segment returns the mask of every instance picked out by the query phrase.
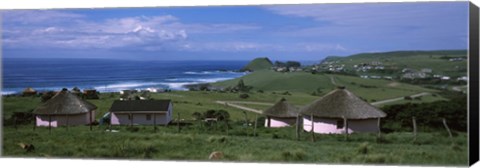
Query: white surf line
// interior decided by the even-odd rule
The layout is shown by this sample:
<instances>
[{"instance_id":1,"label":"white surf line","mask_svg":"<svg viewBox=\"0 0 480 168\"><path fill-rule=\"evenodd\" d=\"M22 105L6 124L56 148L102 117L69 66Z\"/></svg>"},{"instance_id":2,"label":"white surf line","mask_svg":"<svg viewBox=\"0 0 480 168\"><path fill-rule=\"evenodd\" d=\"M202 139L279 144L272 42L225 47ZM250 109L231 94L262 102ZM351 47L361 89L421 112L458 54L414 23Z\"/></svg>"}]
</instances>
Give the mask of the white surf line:
<instances>
[{"instance_id":1,"label":"white surf line","mask_svg":"<svg viewBox=\"0 0 480 168\"><path fill-rule=\"evenodd\" d=\"M257 110L252 108L247 107L235 104L224 101L215 101L216 103L224 105L229 106L243 110L244 110L257 113L262 114L262 111L261 110Z\"/></svg>"},{"instance_id":2,"label":"white surf line","mask_svg":"<svg viewBox=\"0 0 480 168\"><path fill-rule=\"evenodd\" d=\"M387 103L397 101L404 100L404 97L400 97L396 98L390 99L374 102L370 104L372 105L378 105ZM428 95L431 93L425 92L421 92L423 93L413 94L415 95L411 95L409 96L413 98L418 97Z\"/></svg>"}]
</instances>

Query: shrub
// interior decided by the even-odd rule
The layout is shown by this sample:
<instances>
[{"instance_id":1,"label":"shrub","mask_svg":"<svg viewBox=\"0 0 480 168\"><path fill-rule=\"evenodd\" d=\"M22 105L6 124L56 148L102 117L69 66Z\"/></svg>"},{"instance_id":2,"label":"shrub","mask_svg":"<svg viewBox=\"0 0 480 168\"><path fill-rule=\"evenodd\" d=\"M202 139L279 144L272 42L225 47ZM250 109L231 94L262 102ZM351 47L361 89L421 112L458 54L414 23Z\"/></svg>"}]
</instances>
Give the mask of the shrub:
<instances>
[{"instance_id":1,"label":"shrub","mask_svg":"<svg viewBox=\"0 0 480 168\"><path fill-rule=\"evenodd\" d=\"M360 144L358 148L357 147L357 152L360 154L367 154L369 149L369 145L368 142L363 142L365 143Z\"/></svg>"},{"instance_id":2,"label":"shrub","mask_svg":"<svg viewBox=\"0 0 480 168\"><path fill-rule=\"evenodd\" d=\"M143 157L146 158L152 158L152 154L158 151L156 148L150 145L148 146L143 149Z\"/></svg>"},{"instance_id":3,"label":"shrub","mask_svg":"<svg viewBox=\"0 0 480 168\"><path fill-rule=\"evenodd\" d=\"M412 100L412 97L410 96L405 96L404 99L407 100Z\"/></svg>"},{"instance_id":4,"label":"shrub","mask_svg":"<svg viewBox=\"0 0 480 168\"><path fill-rule=\"evenodd\" d=\"M223 136L218 137L216 136L212 136L208 138L207 141L211 143L216 143L214 142L222 143L226 143L227 141L227 137Z\"/></svg>"},{"instance_id":5,"label":"shrub","mask_svg":"<svg viewBox=\"0 0 480 168\"><path fill-rule=\"evenodd\" d=\"M376 154L374 155L369 155L365 157L365 162L368 163L385 163L387 159L387 157L383 154Z\"/></svg>"},{"instance_id":6,"label":"shrub","mask_svg":"<svg viewBox=\"0 0 480 168\"><path fill-rule=\"evenodd\" d=\"M302 150L295 150L293 151L285 151L281 153L282 159L287 161L290 160L296 160L294 161L304 160L304 159L306 155L306 153Z\"/></svg>"},{"instance_id":7,"label":"shrub","mask_svg":"<svg viewBox=\"0 0 480 168\"><path fill-rule=\"evenodd\" d=\"M249 96L250 95L243 93L245 94L240 94L239 97L243 99L247 99Z\"/></svg>"},{"instance_id":8,"label":"shrub","mask_svg":"<svg viewBox=\"0 0 480 168\"><path fill-rule=\"evenodd\" d=\"M137 132L141 129L140 128L136 127L130 127L130 126L125 129L128 131L133 132Z\"/></svg>"}]
</instances>

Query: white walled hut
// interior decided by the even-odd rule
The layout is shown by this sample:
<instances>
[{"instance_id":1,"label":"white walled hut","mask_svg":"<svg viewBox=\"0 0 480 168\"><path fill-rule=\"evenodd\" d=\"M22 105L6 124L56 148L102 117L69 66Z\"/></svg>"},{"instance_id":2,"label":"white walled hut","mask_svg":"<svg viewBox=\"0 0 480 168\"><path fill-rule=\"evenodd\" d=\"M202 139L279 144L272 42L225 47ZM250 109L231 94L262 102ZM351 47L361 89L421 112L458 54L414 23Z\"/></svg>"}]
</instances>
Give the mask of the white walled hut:
<instances>
[{"instance_id":1,"label":"white walled hut","mask_svg":"<svg viewBox=\"0 0 480 168\"><path fill-rule=\"evenodd\" d=\"M172 120L173 116L173 105L171 100L123 100L125 101L115 100L110 109L111 117L110 124L113 125L168 125Z\"/></svg>"},{"instance_id":2,"label":"white walled hut","mask_svg":"<svg viewBox=\"0 0 480 168\"><path fill-rule=\"evenodd\" d=\"M84 125L92 123L95 119L95 111L97 108L95 105L89 102L82 99L76 95L71 93L65 89L56 94L50 99L43 104L39 106L33 111L35 118L36 126L43 126L52 127L74 125Z\"/></svg>"},{"instance_id":3,"label":"white walled hut","mask_svg":"<svg viewBox=\"0 0 480 168\"><path fill-rule=\"evenodd\" d=\"M299 111L299 109L293 105L287 102L288 101L284 98L283 98L271 107L262 112L264 113L262 114L266 115L265 127L281 127L290 126L296 124L297 115Z\"/></svg>"},{"instance_id":4,"label":"white walled hut","mask_svg":"<svg viewBox=\"0 0 480 168\"><path fill-rule=\"evenodd\" d=\"M338 87L337 89L327 94L301 109L300 112L303 115L304 131L311 131L313 126L313 131L316 133L329 133L334 134L358 132L380 132L379 124L380 118L386 117L386 113L359 98L343 87Z\"/></svg>"}]
</instances>

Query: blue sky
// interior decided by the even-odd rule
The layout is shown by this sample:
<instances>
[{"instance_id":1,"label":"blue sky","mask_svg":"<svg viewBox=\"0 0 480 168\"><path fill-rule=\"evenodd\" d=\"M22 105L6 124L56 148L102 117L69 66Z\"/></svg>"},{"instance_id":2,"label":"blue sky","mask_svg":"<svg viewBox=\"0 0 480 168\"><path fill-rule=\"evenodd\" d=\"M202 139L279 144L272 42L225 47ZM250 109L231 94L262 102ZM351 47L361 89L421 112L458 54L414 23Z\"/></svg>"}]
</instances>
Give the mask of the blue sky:
<instances>
[{"instance_id":1,"label":"blue sky","mask_svg":"<svg viewBox=\"0 0 480 168\"><path fill-rule=\"evenodd\" d=\"M2 44L4 57L23 57L100 58L153 60L247 60L257 57L268 57L274 60L320 60L327 56L334 55L344 56L364 52L377 52L403 50L427 50L466 49L468 38L468 2L418 2L416 3L373 3L339 4L246 6L190 7L130 8L49 10L22 10L2 11Z\"/></svg>"}]
</instances>

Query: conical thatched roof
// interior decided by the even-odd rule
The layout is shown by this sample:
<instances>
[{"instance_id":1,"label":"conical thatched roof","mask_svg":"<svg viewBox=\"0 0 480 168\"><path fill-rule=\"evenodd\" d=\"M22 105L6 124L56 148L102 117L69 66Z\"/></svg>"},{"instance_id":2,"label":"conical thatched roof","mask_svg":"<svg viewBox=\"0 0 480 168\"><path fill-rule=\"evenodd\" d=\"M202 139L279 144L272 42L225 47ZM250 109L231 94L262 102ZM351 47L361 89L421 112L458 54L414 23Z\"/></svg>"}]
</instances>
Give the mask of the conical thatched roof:
<instances>
[{"instance_id":1,"label":"conical thatched roof","mask_svg":"<svg viewBox=\"0 0 480 168\"><path fill-rule=\"evenodd\" d=\"M264 114L268 116L278 117L285 118L292 117L296 117L299 111L299 109L293 105L287 102L286 99L283 98L271 107L262 112Z\"/></svg>"},{"instance_id":2,"label":"conical thatched roof","mask_svg":"<svg viewBox=\"0 0 480 168\"><path fill-rule=\"evenodd\" d=\"M308 115L312 114L317 117L336 118L340 118L344 117L348 119L363 119L385 117L386 113L373 106L357 97L351 92L344 88L337 88L337 89L329 93L310 104L301 109L301 114Z\"/></svg>"},{"instance_id":3,"label":"conical thatched roof","mask_svg":"<svg viewBox=\"0 0 480 168\"><path fill-rule=\"evenodd\" d=\"M33 89L34 88L29 87L27 88L22 92L27 93L32 93L37 91Z\"/></svg>"},{"instance_id":4,"label":"conical thatched roof","mask_svg":"<svg viewBox=\"0 0 480 168\"><path fill-rule=\"evenodd\" d=\"M33 113L38 114L71 114L86 113L97 108L95 105L82 99L75 95L65 90L59 92L49 100L35 109Z\"/></svg>"}]
</instances>

